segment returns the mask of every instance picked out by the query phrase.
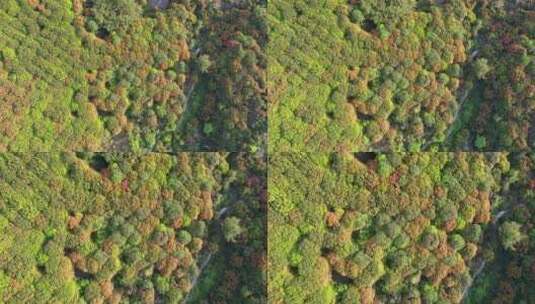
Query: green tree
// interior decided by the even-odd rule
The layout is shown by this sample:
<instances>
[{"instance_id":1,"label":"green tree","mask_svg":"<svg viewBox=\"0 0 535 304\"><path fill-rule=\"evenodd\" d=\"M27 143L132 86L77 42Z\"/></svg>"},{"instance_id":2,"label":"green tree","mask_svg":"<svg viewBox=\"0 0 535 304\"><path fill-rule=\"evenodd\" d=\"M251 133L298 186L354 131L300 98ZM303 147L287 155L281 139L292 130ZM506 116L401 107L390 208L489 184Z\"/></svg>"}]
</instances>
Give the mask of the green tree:
<instances>
[{"instance_id":1,"label":"green tree","mask_svg":"<svg viewBox=\"0 0 535 304\"><path fill-rule=\"evenodd\" d=\"M518 223L513 221L509 221L504 223L500 228L500 235L503 247L509 250L514 251L514 246L519 242L523 240L527 236L520 231L522 226Z\"/></svg>"},{"instance_id":2,"label":"green tree","mask_svg":"<svg viewBox=\"0 0 535 304\"><path fill-rule=\"evenodd\" d=\"M185 245L189 244L192 240L192 236L191 235L188 231L184 230L180 230L178 233L177 238L179 242Z\"/></svg>"},{"instance_id":3,"label":"green tree","mask_svg":"<svg viewBox=\"0 0 535 304\"><path fill-rule=\"evenodd\" d=\"M465 228L464 235L465 239L471 242L476 243L480 241L482 231L481 226L476 224L472 224L474 225L470 225L466 230Z\"/></svg>"},{"instance_id":4,"label":"green tree","mask_svg":"<svg viewBox=\"0 0 535 304\"><path fill-rule=\"evenodd\" d=\"M126 30L135 19L141 15L141 7L133 0L95 0L92 10L95 22L110 32L113 32L119 30ZM96 27L94 25L90 25L92 30Z\"/></svg>"},{"instance_id":5,"label":"green tree","mask_svg":"<svg viewBox=\"0 0 535 304\"><path fill-rule=\"evenodd\" d=\"M474 72L475 72L478 79L484 79L488 73L491 69L489 65L488 64L488 60L484 58L479 58L481 59L476 60L474 64Z\"/></svg>"},{"instance_id":6,"label":"green tree","mask_svg":"<svg viewBox=\"0 0 535 304\"><path fill-rule=\"evenodd\" d=\"M229 217L227 218L226 218L223 224L223 231L225 239L229 242L235 242L236 237L237 237L243 232L243 228L240 226L240 222L239 218L235 217Z\"/></svg>"},{"instance_id":7,"label":"green tree","mask_svg":"<svg viewBox=\"0 0 535 304\"><path fill-rule=\"evenodd\" d=\"M462 236L458 234L455 234L450 237L450 244L452 248L456 251L463 249L465 247L466 243Z\"/></svg>"},{"instance_id":8,"label":"green tree","mask_svg":"<svg viewBox=\"0 0 535 304\"><path fill-rule=\"evenodd\" d=\"M487 145L486 138L484 136L478 135L474 143L475 147L481 150L482 149L484 149Z\"/></svg>"},{"instance_id":9,"label":"green tree","mask_svg":"<svg viewBox=\"0 0 535 304\"><path fill-rule=\"evenodd\" d=\"M207 73L209 69L212 65L212 62L209 56L210 55L201 55L198 60L198 62L199 70L203 73Z\"/></svg>"},{"instance_id":10,"label":"green tree","mask_svg":"<svg viewBox=\"0 0 535 304\"><path fill-rule=\"evenodd\" d=\"M363 14L359 9L355 8L351 11L351 12L349 17L352 22L359 24L363 21L364 21L365 18Z\"/></svg>"}]
</instances>

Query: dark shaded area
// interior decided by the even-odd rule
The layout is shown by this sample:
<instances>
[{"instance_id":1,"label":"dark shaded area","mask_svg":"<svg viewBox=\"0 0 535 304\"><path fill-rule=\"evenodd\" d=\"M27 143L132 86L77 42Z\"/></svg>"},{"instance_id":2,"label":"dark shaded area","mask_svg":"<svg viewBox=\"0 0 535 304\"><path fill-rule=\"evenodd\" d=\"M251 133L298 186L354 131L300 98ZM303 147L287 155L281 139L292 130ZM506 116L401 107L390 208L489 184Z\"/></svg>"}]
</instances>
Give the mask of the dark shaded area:
<instances>
[{"instance_id":1,"label":"dark shaded area","mask_svg":"<svg viewBox=\"0 0 535 304\"><path fill-rule=\"evenodd\" d=\"M99 171L99 172L104 169L108 168L109 164L102 154L97 154L92 157L91 158L89 164L95 171Z\"/></svg>"},{"instance_id":2,"label":"dark shaded area","mask_svg":"<svg viewBox=\"0 0 535 304\"><path fill-rule=\"evenodd\" d=\"M170 4L170 1L168 0L151 0L149 1L149 5L152 9L156 9L159 10L168 8Z\"/></svg>"},{"instance_id":3,"label":"dark shaded area","mask_svg":"<svg viewBox=\"0 0 535 304\"><path fill-rule=\"evenodd\" d=\"M38 265L37 268L38 272L44 275L45 273L46 275L46 269L44 265Z\"/></svg>"},{"instance_id":4,"label":"dark shaded area","mask_svg":"<svg viewBox=\"0 0 535 304\"><path fill-rule=\"evenodd\" d=\"M108 111L99 109L97 109L97 112L99 116L103 117L110 116L114 116L113 112L112 111Z\"/></svg>"},{"instance_id":5,"label":"dark shaded area","mask_svg":"<svg viewBox=\"0 0 535 304\"><path fill-rule=\"evenodd\" d=\"M531 121L530 126L528 130L528 134L527 141L529 147L534 148L535 148L535 117L533 117Z\"/></svg>"},{"instance_id":6,"label":"dark shaded area","mask_svg":"<svg viewBox=\"0 0 535 304\"><path fill-rule=\"evenodd\" d=\"M76 267L74 271L76 279L85 279L89 280L94 278L94 275L90 273L86 272L83 271L77 268Z\"/></svg>"},{"instance_id":7,"label":"dark shaded area","mask_svg":"<svg viewBox=\"0 0 535 304\"><path fill-rule=\"evenodd\" d=\"M71 248L65 248L63 249L64 255L64 256L68 256L72 254L75 251Z\"/></svg>"},{"instance_id":8,"label":"dark shaded area","mask_svg":"<svg viewBox=\"0 0 535 304\"><path fill-rule=\"evenodd\" d=\"M292 275L297 276L298 274L298 268L295 266L289 266L289 271Z\"/></svg>"},{"instance_id":9,"label":"dark shaded area","mask_svg":"<svg viewBox=\"0 0 535 304\"><path fill-rule=\"evenodd\" d=\"M351 236L352 240L357 241L360 239L360 231L358 230L356 230L352 232Z\"/></svg>"},{"instance_id":10,"label":"dark shaded area","mask_svg":"<svg viewBox=\"0 0 535 304\"><path fill-rule=\"evenodd\" d=\"M354 153L354 157L358 159L359 161L363 163L367 163L376 159L377 157L377 153L375 152L356 152L358 153Z\"/></svg>"},{"instance_id":11,"label":"dark shaded area","mask_svg":"<svg viewBox=\"0 0 535 304\"><path fill-rule=\"evenodd\" d=\"M356 113L358 120L363 121L370 121L374 119L375 118L371 115L365 114L360 112L356 112Z\"/></svg>"},{"instance_id":12,"label":"dark shaded area","mask_svg":"<svg viewBox=\"0 0 535 304\"><path fill-rule=\"evenodd\" d=\"M371 32L376 30L377 28L377 24L371 19L368 18L364 20L362 24L362 29L363 29L368 32Z\"/></svg>"},{"instance_id":13,"label":"dark shaded area","mask_svg":"<svg viewBox=\"0 0 535 304\"><path fill-rule=\"evenodd\" d=\"M415 10L421 12L430 13L433 6L439 5L443 5L445 4L445 0L420 0L416 3Z\"/></svg>"},{"instance_id":14,"label":"dark shaded area","mask_svg":"<svg viewBox=\"0 0 535 304\"><path fill-rule=\"evenodd\" d=\"M106 28L99 28L96 33L95 35L100 38L103 39L107 39L105 38L109 37L110 33Z\"/></svg>"},{"instance_id":15,"label":"dark shaded area","mask_svg":"<svg viewBox=\"0 0 535 304\"><path fill-rule=\"evenodd\" d=\"M353 279L350 278L341 274L334 270L331 273L333 281L339 284L345 284L343 285L351 284L353 283Z\"/></svg>"},{"instance_id":16,"label":"dark shaded area","mask_svg":"<svg viewBox=\"0 0 535 304\"><path fill-rule=\"evenodd\" d=\"M97 235L96 231L92 231L94 232L91 232L90 237L91 241L96 242L97 242Z\"/></svg>"},{"instance_id":17,"label":"dark shaded area","mask_svg":"<svg viewBox=\"0 0 535 304\"><path fill-rule=\"evenodd\" d=\"M334 112L332 111L330 111L326 113L329 119L333 120L334 118Z\"/></svg>"},{"instance_id":18,"label":"dark shaded area","mask_svg":"<svg viewBox=\"0 0 535 304\"><path fill-rule=\"evenodd\" d=\"M327 248L323 247L322 249L321 247L321 256L326 257L332 253L334 251L331 249Z\"/></svg>"},{"instance_id":19,"label":"dark shaded area","mask_svg":"<svg viewBox=\"0 0 535 304\"><path fill-rule=\"evenodd\" d=\"M94 1L92 0L88 0L84 2L84 7L86 8L90 8L94 7Z\"/></svg>"}]
</instances>

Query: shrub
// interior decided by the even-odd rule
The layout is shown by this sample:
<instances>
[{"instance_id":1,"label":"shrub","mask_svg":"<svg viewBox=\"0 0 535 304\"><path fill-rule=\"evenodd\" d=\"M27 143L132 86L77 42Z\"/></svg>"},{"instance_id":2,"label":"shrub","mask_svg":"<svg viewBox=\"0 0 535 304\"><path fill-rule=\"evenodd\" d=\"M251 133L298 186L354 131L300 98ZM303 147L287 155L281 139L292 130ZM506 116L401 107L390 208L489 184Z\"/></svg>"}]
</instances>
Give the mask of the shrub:
<instances>
[{"instance_id":1,"label":"shrub","mask_svg":"<svg viewBox=\"0 0 535 304\"><path fill-rule=\"evenodd\" d=\"M513 221L508 221L503 223L500 227L500 235L502 244L504 248L513 251L515 250L515 245L527 237L521 231L522 226L518 223Z\"/></svg>"},{"instance_id":2,"label":"shrub","mask_svg":"<svg viewBox=\"0 0 535 304\"><path fill-rule=\"evenodd\" d=\"M474 64L474 74L475 72L477 78L480 79L484 79L486 76L491 70L491 68L488 63L488 60L484 58L479 58L481 59L477 59Z\"/></svg>"},{"instance_id":3,"label":"shrub","mask_svg":"<svg viewBox=\"0 0 535 304\"><path fill-rule=\"evenodd\" d=\"M228 242L235 242L237 237L243 232L243 229L240 224L240 219L232 216L225 219L223 223L223 231L225 238Z\"/></svg>"}]
</instances>

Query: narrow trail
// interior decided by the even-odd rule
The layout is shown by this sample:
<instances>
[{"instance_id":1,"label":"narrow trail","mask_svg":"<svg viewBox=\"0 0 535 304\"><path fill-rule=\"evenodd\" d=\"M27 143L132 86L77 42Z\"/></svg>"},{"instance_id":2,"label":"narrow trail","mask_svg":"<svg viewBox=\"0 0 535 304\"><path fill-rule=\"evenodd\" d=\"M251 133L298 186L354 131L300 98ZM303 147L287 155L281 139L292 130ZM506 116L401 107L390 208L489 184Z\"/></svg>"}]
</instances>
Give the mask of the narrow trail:
<instances>
[{"instance_id":1,"label":"narrow trail","mask_svg":"<svg viewBox=\"0 0 535 304\"><path fill-rule=\"evenodd\" d=\"M189 80L190 82L186 86L185 92L186 91L184 103L184 110L176 125L177 130L183 129L190 117L189 113L191 110L193 97L201 76L201 73L197 72L193 73L194 72L190 67L190 71L192 75ZM203 9L218 11L222 11L230 9L239 4L242 0L212 0L207 2L208 6ZM195 43L190 46L190 50L193 59L198 59L203 50L196 39ZM204 26L204 22L200 22L198 26L195 31L194 36L198 37L202 36L201 31ZM204 148L201 145L200 148Z\"/></svg>"},{"instance_id":2,"label":"narrow trail","mask_svg":"<svg viewBox=\"0 0 535 304\"><path fill-rule=\"evenodd\" d=\"M189 113L191 106L191 101L196 88L197 84L199 80L199 75L195 75L192 81L188 86L187 91L185 97L185 103L183 115L182 115L177 123L177 128L182 128L185 121L186 113ZM207 266L208 266L214 256L214 252L209 252L204 259L200 264L198 272L194 278L193 277L191 288L182 302L183 303L188 303L191 298L192 292L195 288L199 282L199 280ZM216 223L221 221L222 217L229 211L231 210L231 206L226 206L217 211L216 216L214 220ZM198 57L202 50L201 46L194 44L191 51L193 59ZM212 7L217 10L222 10L221 1L214 0L209 2ZM201 22L197 28L195 34L196 37L198 37L202 28L205 25Z\"/></svg>"},{"instance_id":3,"label":"narrow trail","mask_svg":"<svg viewBox=\"0 0 535 304\"><path fill-rule=\"evenodd\" d=\"M476 262L474 266L471 267L473 271L472 272L471 278L468 283L463 289L462 298L461 303L464 303L468 296L471 288L476 281L484 271L487 265L487 261L481 256ZM494 236L498 235L500 219L509 212L512 206L508 206L506 209L499 211L495 217L485 233L488 236Z\"/></svg>"},{"instance_id":4,"label":"narrow trail","mask_svg":"<svg viewBox=\"0 0 535 304\"><path fill-rule=\"evenodd\" d=\"M504 206L501 210L497 211L491 222L485 231L485 235L482 242L489 243L495 242L498 240L496 238L499 234L500 220L508 214L512 212L513 204L509 203ZM470 289L476 281L485 270L487 266L492 265L496 263L496 261L491 261L488 263L484 258L480 256L475 264L471 267L473 271L471 272L473 273L471 278L467 285L463 289L462 298L461 303L465 303L467 298L470 293Z\"/></svg>"},{"instance_id":5,"label":"narrow trail","mask_svg":"<svg viewBox=\"0 0 535 304\"><path fill-rule=\"evenodd\" d=\"M197 274L193 279L192 281L192 285L190 290L186 296L183 301L183 303L188 303L190 300L192 293L196 286L199 282L200 277L202 276L203 272L209 264L212 259L214 256L214 252L209 252L204 259L200 264L199 270ZM230 205L220 209L217 213L216 217L214 220L215 222L219 222L219 225L221 225L221 221L224 215L231 211L232 205Z\"/></svg>"},{"instance_id":6,"label":"narrow trail","mask_svg":"<svg viewBox=\"0 0 535 304\"><path fill-rule=\"evenodd\" d=\"M422 145L422 151L425 151L430 145L435 144L444 144L449 142L452 134L455 129L460 114L465 108L467 99L471 96L470 92L476 88L476 83L472 88L468 90L462 86L457 94L458 98L458 105L454 115L451 123L447 130L443 142L433 141L428 141ZM480 28L472 40L475 42L473 47L468 58L464 64L464 66L469 66L474 60L478 58L480 51L478 46L483 44L481 30Z\"/></svg>"},{"instance_id":7,"label":"narrow trail","mask_svg":"<svg viewBox=\"0 0 535 304\"><path fill-rule=\"evenodd\" d=\"M451 137L455 131L458 131L458 117L465 107L467 103L465 101L474 94L477 101L477 91L483 83L483 81L479 79L474 79L474 86L468 91L462 88L460 92L462 96L459 100L459 105L453 118L453 121L448 128L445 137L444 141L429 141L422 145L422 151L426 149L430 145L435 144L446 145L451 142ZM482 48L493 43L484 38L489 35L488 31L489 25L487 24L486 26L478 29L473 38L473 45L468 59L465 63L465 66L470 64L480 57L480 53ZM509 13L514 10L524 7L534 7L529 1L519 0L510 0L506 2L505 10ZM467 139L462 148L467 151L473 151L474 147L473 142L476 135L473 129L469 131L468 141ZM478 19L482 13L479 11L476 14ZM473 113L472 116L477 116L477 113ZM533 132L535 135L535 128ZM479 9L483 9L480 6Z\"/></svg>"},{"instance_id":8,"label":"narrow trail","mask_svg":"<svg viewBox=\"0 0 535 304\"><path fill-rule=\"evenodd\" d=\"M191 101L198 82L199 75L197 73L193 73L193 69L190 67L190 74L192 75L189 80L189 83L186 84L186 91L184 103L184 109L175 127L179 130L183 127L186 117L187 117L191 107ZM202 49L201 47L197 45L197 40L192 45L190 51L192 55L190 61L197 59L199 54L201 53ZM194 36L198 37L203 26L202 21L200 23L195 31Z\"/></svg>"},{"instance_id":9,"label":"narrow trail","mask_svg":"<svg viewBox=\"0 0 535 304\"><path fill-rule=\"evenodd\" d=\"M479 276L483 271L486 265L486 261L485 260L481 260L478 264L479 264L476 268L473 275L468 284L464 287L462 295L462 299L461 302L465 300L468 293L474 282Z\"/></svg>"},{"instance_id":10,"label":"narrow trail","mask_svg":"<svg viewBox=\"0 0 535 304\"><path fill-rule=\"evenodd\" d=\"M464 110L466 105L466 101L470 95L471 95L469 91L465 90L466 91L463 91L462 95L459 101L459 105L457 110L454 115L453 120L453 122L446 133L444 141L445 144L451 140L451 136L455 128L455 126L459 118L459 114ZM475 87L470 90L474 90Z\"/></svg>"},{"instance_id":11,"label":"narrow trail","mask_svg":"<svg viewBox=\"0 0 535 304\"><path fill-rule=\"evenodd\" d=\"M187 81L185 87L184 110L178 121L176 125L176 129L180 130L183 126L185 118L189 112L189 108L191 107L191 101L198 82L198 74L197 76L191 67L189 73L191 75ZM107 150L122 151L128 151L129 147L129 138L127 134L123 132L112 137L111 141ZM190 52L191 56L190 63L197 59L202 50L198 43L196 38L190 46ZM200 21L192 35L194 37L199 37L204 24L202 21L202 18L199 18ZM156 1L155 5L160 3ZM158 134L160 132L157 130Z\"/></svg>"},{"instance_id":12,"label":"narrow trail","mask_svg":"<svg viewBox=\"0 0 535 304\"><path fill-rule=\"evenodd\" d=\"M214 256L215 252L209 252L201 263L198 272L192 281L192 285L190 290L182 302L187 303L190 301L192 293L199 281L204 271L211 261ZM191 105L191 101L197 85L200 75L196 75L188 86L185 100L184 114L189 112ZM215 0L208 2L212 9L219 11L232 8L236 1L232 0L227 1L221 0ZM220 225L221 227L223 216L231 211L233 207L231 203L230 205L225 206L218 210L214 221ZM192 48L193 59L198 57L202 50L201 46L193 44ZM184 119L188 115L182 115L177 124L177 128L182 128L184 123ZM195 35L198 37L204 24L201 22L196 30Z\"/></svg>"},{"instance_id":13,"label":"narrow trail","mask_svg":"<svg viewBox=\"0 0 535 304\"><path fill-rule=\"evenodd\" d=\"M422 146L422 150L426 150L430 145L435 144L441 144L446 143L449 141L452 134L454 130L460 114L462 112L466 105L466 101L470 95L469 91L463 88L460 92L459 96L460 96L457 108L453 117L452 122L448 128L445 135L445 139L441 142L435 141L428 141L424 144ZM469 65L472 61L467 61L465 65Z\"/></svg>"}]
</instances>

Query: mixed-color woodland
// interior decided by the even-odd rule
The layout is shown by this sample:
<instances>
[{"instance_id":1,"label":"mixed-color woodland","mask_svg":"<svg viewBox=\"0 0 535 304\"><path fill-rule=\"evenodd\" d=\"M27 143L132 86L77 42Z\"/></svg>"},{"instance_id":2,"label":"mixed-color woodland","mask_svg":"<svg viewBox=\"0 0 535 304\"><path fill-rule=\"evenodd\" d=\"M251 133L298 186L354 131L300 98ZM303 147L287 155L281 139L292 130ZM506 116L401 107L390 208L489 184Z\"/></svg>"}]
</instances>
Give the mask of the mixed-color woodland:
<instances>
[{"instance_id":1,"label":"mixed-color woodland","mask_svg":"<svg viewBox=\"0 0 535 304\"><path fill-rule=\"evenodd\" d=\"M535 180L533 155L498 153L369 153L280 153L270 158L268 234L269 267L268 292L269 303L361 303L476 303L533 303L535 296L533 289L535 261L535 227L533 223Z\"/></svg>"},{"instance_id":2,"label":"mixed-color woodland","mask_svg":"<svg viewBox=\"0 0 535 304\"><path fill-rule=\"evenodd\" d=\"M483 0L454 0L450 1L412 0L378 1L374 0L273 0L268 7L269 41L268 47L269 135L271 151L458 151L515 151L535 147L534 48L535 36L533 3L529 1Z\"/></svg>"},{"instance_id":3,"label":"mixed-color woodland","mask_svg":"<svg viewBox=\"0 0 535 304\"><path fill-rule=\"evenodd\" d=\"M0 154L0 302L7 303L261 303L265 297L266 244L265 240L266 188L264 159L240 154L216 153L145 154L141 155L106 153L22 153L18 154Z\"/></svg>"},{"instance_id":4,"label":"mixed-color woodland","mask_svg":"<svg viewBox=\"0 0 535 304\"><path fill-rule=\"evenodd\" d=\"M535 3L527 0L0 0L0 304L267 304L534 304L535 296Z\"/></svg>"},{"instance_id":5,"label":"mixed-color woodland","mask_svg":"<svg viewBox=\"0 0 535 304\"><path fill-rule=\"evenodd\" d=\"M0 2L0 113L0 151L165 151L241 151L256 150L263 145L267 125L264 100L266 59L262 51L267 38L263 18L265 6L261 1L242 1L233 5L220 1L118 0L6 0Z\"/></svg>"}]
</instances>

